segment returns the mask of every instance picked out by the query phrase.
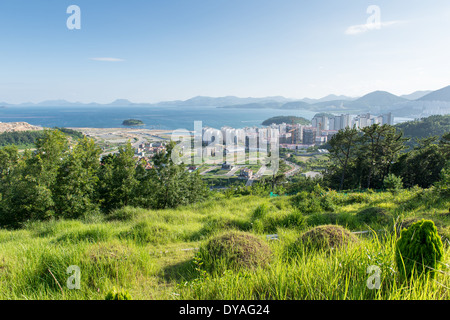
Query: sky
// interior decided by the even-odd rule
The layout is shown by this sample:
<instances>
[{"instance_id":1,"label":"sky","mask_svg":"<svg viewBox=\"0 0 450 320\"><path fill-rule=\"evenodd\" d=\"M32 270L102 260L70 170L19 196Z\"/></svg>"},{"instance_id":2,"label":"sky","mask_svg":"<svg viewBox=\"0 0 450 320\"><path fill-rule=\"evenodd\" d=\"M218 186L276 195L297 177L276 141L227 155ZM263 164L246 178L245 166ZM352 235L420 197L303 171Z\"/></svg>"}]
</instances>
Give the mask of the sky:
<instances>
[{"instance_id":1,"label":"sky","mask_svg":"<svg viewBox=\"0 0 450 320\"><path fill-rule=\"evenodd\" d=\"M418 90L437 90L450 84L450 0L400 0L396 1L332 0L307 1L299 0L81 0L1 0L0 5L0 101L10 103L34 102L61 99L70 101L108 103L118 99L128 99L134 102L155 102L171 100L185 100L195 96L226 96L251 97L282 96L295 99L307 98L320 98L329 94L345 95L355 97L377 90L388 91L396 95L408 94ZM77 5L80 11L79 19L73 20L75 12L66 10L72 5ZM67 27L79 21L79 30Z\"/></svg>"}]
</instances>

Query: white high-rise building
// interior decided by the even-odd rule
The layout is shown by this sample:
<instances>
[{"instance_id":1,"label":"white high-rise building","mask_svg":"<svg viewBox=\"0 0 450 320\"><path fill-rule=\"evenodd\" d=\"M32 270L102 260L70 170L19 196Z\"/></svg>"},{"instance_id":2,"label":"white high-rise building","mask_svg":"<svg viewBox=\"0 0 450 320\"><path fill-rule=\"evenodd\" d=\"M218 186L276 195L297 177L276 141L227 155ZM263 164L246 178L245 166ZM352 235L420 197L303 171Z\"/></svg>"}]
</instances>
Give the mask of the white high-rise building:
<instances>
[{"instance_id":1,"label":"white high-rise building","mask_svg":"<svg viewBox=\"0 0 450 320\"><path fill-rule=\"evenodd\" d=\"M390 113L382 115L382 124L393 125L394 123L394 119L392 115L392 113Z\"/></svg>"}]
</instances>

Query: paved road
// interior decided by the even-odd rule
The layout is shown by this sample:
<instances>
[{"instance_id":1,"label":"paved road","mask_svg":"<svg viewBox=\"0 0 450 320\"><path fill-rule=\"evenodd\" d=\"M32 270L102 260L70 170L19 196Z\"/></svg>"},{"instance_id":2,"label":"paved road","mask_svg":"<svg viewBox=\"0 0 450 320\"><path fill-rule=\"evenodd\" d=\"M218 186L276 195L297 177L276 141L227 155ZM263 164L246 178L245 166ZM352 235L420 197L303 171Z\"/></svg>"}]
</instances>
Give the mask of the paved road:
<instances>
[{"instance_id":1,"label":"paved road","mask_svg":"<svg viewBox=\"0 0 450 320\"><path fill-rule=\"evenodd\" d=\"M218 166L214 166L210 168L209 168L206 170L200 173L200 175L203 175L209 172L218 168L220 167Z\"/></svg>"},{"instance_id":2,"label":"paved road","mask_svg":"<svg viewBox=\"0 0 450 320\"><path fill-rule=\"evenodd\" d=\"M246 186L252 186L253 182L256 180L261 178L261 177L264 173L266 169L266 166L261 166L261 167L258 171L252 178L247 180Z\"/></svg>"},{"instance_id":3,"label":"paved road","mask_svg":"<svg viewBox=\"0 0 450 320\"><path fill-rule=\"evenodd\" d=\"M229 176L230 176L234 175L237 170L241 169L242 166L235 166L234 168L229 171L229 172L224 175Z\"/></svg>"},{"instance_id":4,"label":"paved road","mask_svg":"<svg viewBox=\"0 0 450 320\"><path fill-rule=\"evenodd\" d=\"M301 167L293 163L286 160L283 161L287 162L285 163L291 167L291 170L287 171L285 174L286 177L289 177L293 175L302 169L301 168Z\"/></svg>"}]
</instances>

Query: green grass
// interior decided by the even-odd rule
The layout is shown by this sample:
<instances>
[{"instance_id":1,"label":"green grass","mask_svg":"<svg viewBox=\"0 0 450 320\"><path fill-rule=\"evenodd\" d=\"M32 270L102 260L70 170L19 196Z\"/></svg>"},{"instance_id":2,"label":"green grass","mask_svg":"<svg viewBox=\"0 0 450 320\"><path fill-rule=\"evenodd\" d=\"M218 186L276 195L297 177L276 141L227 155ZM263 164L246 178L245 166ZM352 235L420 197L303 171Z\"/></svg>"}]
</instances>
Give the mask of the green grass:
<instances>
[{"instance_id":1,"label":"green grass","mask_svg":"<svg viewBox=\"0 0 450 320\"><path fill-rule=\"evenodd\" d=\"M0 230L0 299L102 299L113 287L126 289L135 299L449 299L450 277L450 250L445 237L450 234L450 200L435 195L432 190L415 189L396 193L340 193L329 190L326 195L333 204L333 212L305 213L291 206L291 197L276 197L241 196L228 199L219 194L206 202L173 209L149 210L128 207L117 210L107 217L100 216L82 221L66 220L28 223L22 230ZM397 237L393 223L403 218L422 218L433 219L446 244L442 266L435 280L419 278L408 284L400 282L394 260L394 250ZM196 258L196 251L215 236L227 230L237 230L254 234L270 246L273 258L268 265L254 269L229 270L218 274L210 274L202 268L202 261ZM358 234L359 241L346 247L328 251L308 251L294 246L301 233L316 225L339 224L354 232L370 230L370 233ZM393 222L366 221L358 218L357 212L372 207L384 208ZM367 269L371 264L381 268L381 288L373 291L367 287L368 274ZM70 265L79 266L81 271L81 288L70 290L66 284L70 275L66 272ZM268 234L278 234L278 240L266 240Z\"/></svg>"}]
</instances>

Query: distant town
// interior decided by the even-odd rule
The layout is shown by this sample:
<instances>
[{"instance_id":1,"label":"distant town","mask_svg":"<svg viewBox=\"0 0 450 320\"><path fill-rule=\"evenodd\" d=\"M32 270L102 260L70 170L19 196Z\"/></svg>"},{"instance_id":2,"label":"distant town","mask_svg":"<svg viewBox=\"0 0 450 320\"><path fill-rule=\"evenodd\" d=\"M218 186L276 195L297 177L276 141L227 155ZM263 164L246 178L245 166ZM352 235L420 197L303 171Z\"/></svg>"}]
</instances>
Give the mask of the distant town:
<instances>
[{"instance_id":1,"label":"distant town","mask_svg":"<svg viewBox=\"0 0 450 320\"><path fill-rule=\"evenodd\" d=\"M394 125L394 118L392 113L383 114L378 116L368 113L357 115L344 114L336 115L322 113L316 115L311 121L311 125L304 125L293 123L272 124L264 127L247 127L238 129L225 126L220 129L202 127L202 151L203 163L197 166L188 161L186 169L192 172L199 170L203 176L229 179L234 178L240 180L244 179L248 181L247 185L251 185L254 180L260 179L266 170L265 165L251 156L257 152L269 152L270 138L275 135L279 140L279 149L285 149L296 155L302 155L314 161L318 155L326 155L328 151L320 147L328 142L338 131L347 127L353 127L360 129L376 124L385 125L383 124ZM164 140L134 144L136 159L143 160L147 162L147 169L151 169L151 160L153 156L165 150L168 139ZM282 173L292 175L299 172L301 168L287 159L292 155L283 155L283 162L287 164ZM211 162L205 161L208 157L219 153L224 155L224 160ZM319 171L306 171L303 175L313 177L321 175ZM192 156L200 151L192 148ZM229 161L225 159L239 159L241 156L241 161ZM322 157L322 161L326 158Z\"/></svg>"},{"instance_id":2,"label":"distant town","mask_svg":"<svg viewBox=\"0 0 450 320\"><path fill-rule=\"evenodd\" d=\"M378 116L367 113L356 115L347 114L335 115L328 113L319 113L310 121L302 118L306 124L291 123L286 122L259 127L232 128L227 125L218 130L210 127L202 127L202 134L201 149L203 159L201 163L195 163L190 159L200 151L194 147L185 162L186 170L192 172L199 171L203 178L210 181L212 185L219 186L242 183L245 179L247 187L269 172L261 156L269 153L271 141L275 138L280 152L281 172L288 177L298 173L308 177L321 176L321 168L328 152L323 146L340 130L350 126L359 129L376 124L394 124L394 118L392 113L383 114ZM147 170L152 169L152 157L166 150L167 143L171 140L173 131L169 130L153 130L129 127L104 129L96 128L70 128L78 131L95 140L97 145L103 150L101 157L109 154L118 152L118 147L130 142L134 150L136 162L144 162ZM35 131L44 129L38 126L32 126L24 122L18 123L1 123L1 132L9 132L30 130ZM213 157L217 154L224 157ZM211 162L211 156L216 160ZM289 119L294 117L284 117Z\"/></svg>"}]
</instances>

